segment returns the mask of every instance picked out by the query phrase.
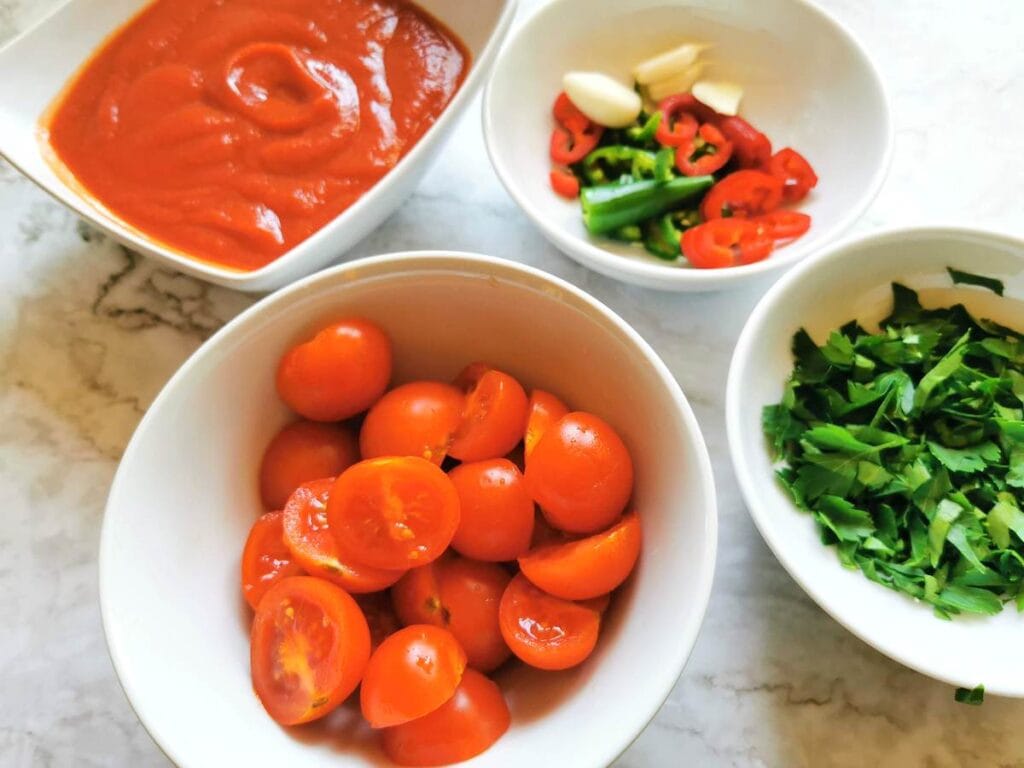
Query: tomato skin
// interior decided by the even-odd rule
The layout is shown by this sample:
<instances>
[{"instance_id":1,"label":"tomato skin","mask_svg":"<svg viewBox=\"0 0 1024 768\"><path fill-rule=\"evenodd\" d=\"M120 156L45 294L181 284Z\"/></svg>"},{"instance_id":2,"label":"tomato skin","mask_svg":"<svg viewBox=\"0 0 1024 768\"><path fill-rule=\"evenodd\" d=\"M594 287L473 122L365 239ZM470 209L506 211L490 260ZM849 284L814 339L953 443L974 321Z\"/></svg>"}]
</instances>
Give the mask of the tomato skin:
<instances>
[{"instance_id":1,"label":"tomato skin","mask_svg":"<svg viewBox=\"0 0 1024 768\"><path fill-rule=\"evenodd\" d=\"M262 458L259 474L261 498L266 509L279 509L284 506L292 492L302 483L325 477L334 477L360 459L358 442L353 432L345 426L308 421L297 421L283 427L269 443Z\"/></svg>"},{"instance_id":2,"label":"tomato skin","mask_svg":"<svg viewBox=\"0 0 1024 768\"><path fill-rule=\"evenodd\" d=\"M537 443L550 426L569 413L568 407L556 396L543 390L534 389L529 397L527 423L524 438L524 455L528 459Z\"/></svg>"},{"instance_id":3,"label":"tomato skin","mask_svg":"<svg viewBox=\"0 0 1024 768\"><path fill-rule=\"evenodd\" d=\"M768 166L770 173L780 179L783 185L783 199L787 202L793 203L802 200L818 182L818 177L810 164L802 155L791 148L786 147L771 157Z\"/></svg>"},{"instance_id":4,"label":"tomato skin","mask_svg":"<svg viewBox=\"0 0 1024 768\"><path fill-rule=\"evenodd\" d=\"M505 458L461 464L448 473L460 500L460 523L451 542L452 548L466 557L492 562L511 561L528 550L533 532L535 516L533 503L522 475L516 466Z\"/></svg>"},{"instance_id":5,"label":"tomato skin","mask_svg":"<svg viewBox=\"0 0 1024 768\"><path fill-rule=\"evenodd\" d=\"M598 638L601 620L600 612L586 605L551 596L534 586L520 573L514 577L505 591L499 609L499 623L505 641L516 656L529 665L546 670L562 670L578 665L592 653Z\"/></svg>"},{"instance_id":6,"label":"tomato skin","mask_svg":"<svg viewBox=\"0 0 1024 768\"><path fill-rule=\"evenodd\" d=\"M430 624L448 629L465 651L468 665L483 672L488 672L499 667L511 654L502 637L498 623L498 609L502 595L512 576L497 564L446 556L422 567L409 571L391 590L395 612L403 625Z\"/></svg>"},{"instance_id":7,"label":"tomato skin","mask_svg":"<svg viewBox=\"0 0 1024 768\"><path fill-rule=\"evenodd\" d=\"M339 705L359 685L370 654L370 638L367 624L362 612L351 596L338 586L323 580L305 576L295 576L280 580L268 590L259 603L251 630L251 670L254 690L270 716L281 725L295 725L323 717Z\"/></svg>"},{"instance_id":8,"label":"tomato skin","mask_svg":"<svg viewBox=\"0 0 1024 768\"><path fill-rule=\"evenodd\" d=\"M381 569L342 559L338 546L327 519L327 502L335 478L324 478L300 485L286 503L282 518L284 542L293 557L310 575L324 578L337 584L352 594L373 592L385 589L393 584L404 574L404 570L391 570Z\"/></svg>"},{"instance_id":9,"label":"tomato skin","mask_svg":"<svg viewBox=\"0 0 1024 768\"><path fill-rule=\"evenodd\" d=\"M754 263L767 257L774 248L773 238L767 227L759 224L761 217L752 219L730 218L710 220L689 229L684 233L681 244L683 254L694 267L705 269L730 267Z\"/></svg>"},{"instance_id":10,"label":"tomato skin","mask_svg":"<svg viewBox=\"0 0 1024 768\"><path fill-rule=\"evenodd\" d=\"M719 116L713 121L725 138L733 144L733 158L740 169L763 169L767 168L772 152L771 143L767 136L758 130L742 117L736 116Z\"/></svg>"},{"instance_id":11,"label":"tomato skin","mask_svg":"<svg viewBox=\"0 0 1024 768\"><path fill-rule=\"evenodd\" d=\"M366 417L360 432L359 443L363 458L368 459L383 456L416 456L440 465L446 455L453 436L460 423L464 395L457 388L446 383L433 381L418 381L399 386L387 393L373 405Z\"/></svg>"},{"instance_id":12,"label":"tomato skin","mask_svg":"<svg viewBox=\"0 0 1024 768\"><path fill-rule=\"evenodd\" d=\"M360 697L360 703L363 716L374 729L395 726L423 716L435 710L451 697L461 681L466 667L466 654L449 631L435 626L422 624L405 627L386 638L372 655L363 675Z\"/></svg>"},{"instance_id":13,"label":"tomato skin","mask_svg":"<svg viewBox=\"0 0 1024 768\"><path fill-rule=\"evenodd\" d=\"M402 625L394 611L389 593L384 591L370 593L353 596L363 613L369 628L371 644L371 652L376 650L385 639L400 629Z\"/></svg>"},{"instance_id":14,"label":"tomato skin","mask_svg":"<svg viewBox=\"0 0 1024 768\"><path fill-rule=\"evenodd\" d=\"M537 587L554 596L569 600L588 600L607 594L619 586L631 573L641 552L641 532L639 520L635 513L629 513L608 530L580 540L539 548L518 559L522 573Z\"/></svg>"},{"instance_id":15,"label":"tomato skin","mask_svg":"<svg viewBox=\"0 0 1024 768\"><path fill-rule=\"evenodd\" d=\"M509 728L511 717L500 688L492 681L474 669L467 669L458 688L450 699L433 712L421 718L382 731L383 749L390 760L399 765L408 766L441 766L463 761L482 753L497 741Z\"/></svg>"},{"instance_id":16,"label":"tomato skin","mask_svg":"<svg viewBox=\"0 0 1024 768\"><path fill-rule=\"evenodd\" d=\"M454 436L449 451L451 457L467 462L472 462L501 457L508 453L522 440L527 415L528 399L522 386L510 375L495 369L487 369L469 387L466 393L459 427ZM459 380L464 379L468 376L464 371Z\"/></svg>"},{"instance_id":17,"label":"tomato skin","mask_svg":"<svg viewBox=\"0 0 1024 768\"><path fill-rule=\"evenodd\" d=\"M527 487L547 519L555 528L572 533L590 534L607 527L623 512L632 492L634 472L631 457L620 437L612 427L595 415L584 412L573 412L562 418L546 432L536 446L527 465L525 477Z\"/></svg>"},{"instance_id":18,"label":"tomato skin","mask_svg":"<svg viewBox=\"0 0 1024 768\"><path fill-rule=\"evenodd\" d=\"M349 318L334 323L321 330L310 340L292 347L281 357L276 376L276 386L280 397L292 410L304 417L316 421L341 421L364 411L384 393L391 375L392 365L392 351L390 339L376 324L361 318Z\"/></svg>"},{"instance_id":19,"label":"tomato skin","mask_svg":"<svg viewBox=\"0 0 1024 768\"><path fill-rule=\"evenodd\" d=\"M425 564L440 556L449 545L459 523L459 499L451 480L437 465L418 457L383 457L361 461L341 474L331 488L327 506L327 519L342 559L386 570L404 569Z\"/></svg>"},{"instance_id":20,"label":"tomato skin","mask_svg":"<svg viewBox=\"0 0 1024 768\"><path fill-rule=\"evenodd\" d=\"M749 218L770 212L778 208L782 201L783 186L781 181L768 173L756 170L742 170L728 175L716 183L701 202L700 213L705 221L726 217L727 212L731 218Z\"/></svg>"},{"instance_id":21,"label":"tomato skin","mask_svg":"<svg viewBox=\"0 0 1024 768\"><path fill-rule=\"evenodd\" d=\"M303 571L301 565L296 562L284 542L282 523L283 513L279 511L265 513L253 525L244 546L241 563L241 575L242 593L247 603L255 610L260 600L269 588L282 579L290 576L301 575Z\"/></svg>"}]
</instances>

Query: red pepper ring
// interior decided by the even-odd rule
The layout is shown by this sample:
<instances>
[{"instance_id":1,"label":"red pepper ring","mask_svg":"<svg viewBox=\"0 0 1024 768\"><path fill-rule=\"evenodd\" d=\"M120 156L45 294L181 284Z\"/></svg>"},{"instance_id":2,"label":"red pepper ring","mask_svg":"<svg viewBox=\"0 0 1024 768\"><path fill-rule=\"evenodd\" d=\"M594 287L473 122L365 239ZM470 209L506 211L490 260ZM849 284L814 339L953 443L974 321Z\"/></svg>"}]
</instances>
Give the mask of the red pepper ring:
<instances>
[{"instance_id":1,"label":"red pepper ring","mask_svg":"<svg viewBox=\"0 0 1024 768\"><path fill-rule=\"evenodd\" d=\"M577 177L570 170L563 168L557 168L550 171L549 178L553 190L559 195L568 199L574 199L579 196L580 188L580 183Z\"/></svg>"},{"instance_id":2,"label":"red pepper ring","mask_svg":"<svg viewBox=\"0 0 1024 768\"><path fill-rule=\"evenodd\" d=\"M783 197L786 202L796 202L804 198L810 190L818 184L818 178L809 162L799 153L788 147L779 151L771 157L768 166L769 172L781 180L783 185Z\"/></svg>"},{"instance_id":3,"label":"red pepper ring","mask_svg":"<svg viewBox=\"0 0 1024 768\"><path fill-rule=\"evenodd\" d=\"M759 216L751 220L763 228L773 240L793 240L805 234L811 226L811 217L807 214L798 211L782 210L778 210Z\"/></svg>"},{"instance_id":4,"label":"red pepper ring","mask_svg":"<svg viewBox=\"0 0 1024 768\"><path fill-rule=\"evenodd\" d=\"M749 218L774 211L781 204L783 185L779 179L765 172L753 170L742 170L730 174L715 184L707 193L700 205L700 213L705 221L726 217L739 218Z\"/></svg>"},{"instance_id":5,"label":"red pepper ring","mask_svg":"<svg viewBox=\"0 0 1024 768\"><path fill-rule=\"evenodd\" d=\"M734 157L737 165L742 169L766 169L772 156L772 148L770 140L742 117L736 116L728 116L717 119L715 123L722 133L734 146Z\"/></svg>"},{"instance_id":6,"label":"red pepper ring","mask_svg":"<svg viewBox=\"0 0 1024 768\"><path fill-rule=\"evenodd\" d=\"M692 104L699 104L688 94L679 94L665 98L658 107L663 115L655 133L655 138L662 146L671 147L677 147L684 146L693 140L697 134L699 125L698 119L688 107Z\"/></svg>"},{"instance_id":7,"label":"red pepper ring","mask_svg":"<svg viewBox=\"0 0 1024 768\"><path fill-rule=\"evenodd\" d=\"M550 144L550 157L556 164L569 165L580 161L597 146L604 131L604 127L591 122L584 131L576 132L558 125L552 132Z\"/></svg>"},{"instance_id":8,"label":"red pepper ring","mask_svg":"<svg viewBox=\"0 0 1024 768\"><path fill-rule=\"evenodd\" d=\"M699 126L698 137L676 151L676 167L685 176L709 175L724 167L733 154L733 144L724 137L719 129L708 122Z\"/></svg>"},{"instance_id":9,"label":"red pepper ring","mask_svg":"<svg viewBox=\"0 0 1024 768\"><path fill-rule=\"evenodd\" d=\"M747 219L714 219L686 230L681 241L682 252L693 266L701 269L724 268L754 263L767 257L774 248L773 241L764 228Z\"/></svg>"},{"instance_id":10,"label":"red pepper ring","mask_svg":"<svg viewBox=\"0 0 1024 768\"><path fill-rule=\"evenodd\" d=\"M564 127L571 133L584 133L592 122L589 118L578 109L565 92L560 92L553 105L552 114L557 123Z\"/></svg>"}]
</instances>

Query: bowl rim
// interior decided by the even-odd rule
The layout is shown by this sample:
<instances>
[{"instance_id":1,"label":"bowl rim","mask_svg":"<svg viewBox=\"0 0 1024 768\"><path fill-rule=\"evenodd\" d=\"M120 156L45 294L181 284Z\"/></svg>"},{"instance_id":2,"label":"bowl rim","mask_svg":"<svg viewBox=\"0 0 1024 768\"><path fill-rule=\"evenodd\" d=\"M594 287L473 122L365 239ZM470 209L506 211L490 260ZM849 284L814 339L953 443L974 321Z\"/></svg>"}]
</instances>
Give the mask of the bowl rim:
<instances>
[{"instance_id":1,"label":"bowl rim","mask_svg":"<svg viewBox=\"0 0 1024 768\"><path fill-rule=\"evenodd\" d=\"M501 3L492 29L478 53L472 55L468 72L459 89L430 126L392 168L372 185L353 203L308 237L263 266L253 270L234 269L201 259L171 247L121 219L76 184L50 185L31 173L8 154L0 142L0 156L51 198L109 236L189 274L223 286L245 291L265 290L298 269L309 252L334 236L334 229L339 228L349 219L364 216L402 175L429 161L429 153L439 146L456 119L465 112L488 76L518 9L519 0L496 0ZM56 16L67 11L78 0L63 0L32 25L0 46L0 54L41 32ZM141 11L141 6L105 33L95 52ZM87 59L76 63L74 71L61 87L65 89L87 63ZM46 112L33 118L37 145L45 142L37 133ZM59 89L49 100L47 110L64 92ZM357 244L353 244L333 256L340 257ZM450 21L437 17L441 24L450 29ZM145 0L145 6L157 0Z\"/></svg>"},{"instance_id":2,"label":"bowl rim","mask_svg":"<svg viewBox=\"0 0 1024 768\"><path fill-rule=\"evenodd\" d=\"M867 247L894 244L907 240L981 240L1013 246L1021 252L1018 257L1024 266L1024 238L1003 228L943 223L890 226L864 235L848 237L819 251L788 272L765 293L747 319L733 352L726 387L726 428L731 462L747 511L768 547L789 575L817 605L850 633L885 656L919 673L954 686L973 687L978 682L963 679L941 668L924 663L874 639L869 633L855 626L816 583L802 579L796 560L772 525L770 517L764 510L758 486L766 480L758 480L745 459L742 445L746 442L740 417L741 401L744 395L746 367L765 321L778 313L786 314L785 301L790 289L820 267L853 255ZM985 682L987 693L998 696L1024 697L1024 689L1002 687L999 680Z\"/></svg>"},{"instance_id":3,"label":"bowl rim","mask_svg":"<svg viewBox=\"0 0 1024 768\"><path fill-rule=\"evenodd\" d=\"M112 558L114 509L120 505L126 469L168 395L202 361L212 355L226 338L242 333L272 307L286 307L322 284L336 282L340 285L360 279L366 270L430 268L467 271L561 292L559 299L593 312L619 332L642 354L670 395L686 427L687 439L692 442L695 456L695 472L708 498L702 513L705 558L696 580L698 597L685 633L672 645L675 654L664 662L675 674L666 675L660 685L647 688L647 704L640 708L627 737L610 745L603 759L608 765L627 749L654 718L682 675L703 625L711 594L717 554L718 528L717 492L707 444L694 413L682 389L660 356L634 328L605 304L568 281L537 268L514 261L476 253L444 250L422 250L390 253L356 259L310 275L258 301L231 320L193 352L164 385L137 426L121 458L108 495L101 526L98 559L98 591L102 624L107 650L120 686L144 729L161 750L175 765L186 765L173 745L162 736L160 725L151 718L146 702L152 695L138 689L132 679L130 662L122 645L118 618L110 601L106 563ZM380 279L381 271L371 275Z\"/></svg>"},{"instance_id":4,"label":"bowl rim","mask_svg":"<svg viewBox=\"0 0 1024 768\"><path fill-rule=\"evenodd\" d=\"M608 250L586 238L564 232L560 227L549 224L539 212L539 207L514 181L515 176L504 161L496 137L498 130L492 107L496 78L508 51L527 42L527 38L544 24L561 6L589 0L551 0L536 11L511 33L495 60L485 86L482 102L482 121L485 144L490 161L504 188L526 215L559 250L592 269L618 280L670 290L716 290L738 279L771 273L784 269L833 243L859 219L879 194L890 170L894 151L895 134L889 92L879 70L864 45L848 27L811 0L792 0L828 26L850 46L860 60L869 79L880 95L881 110L879 117L885 138L881 161L875 169L868 186L854 205L822 234L819 242L808 247L799 240L768 258L750 265L703 270L626 257Z\"/></svg>"}]
</instances>

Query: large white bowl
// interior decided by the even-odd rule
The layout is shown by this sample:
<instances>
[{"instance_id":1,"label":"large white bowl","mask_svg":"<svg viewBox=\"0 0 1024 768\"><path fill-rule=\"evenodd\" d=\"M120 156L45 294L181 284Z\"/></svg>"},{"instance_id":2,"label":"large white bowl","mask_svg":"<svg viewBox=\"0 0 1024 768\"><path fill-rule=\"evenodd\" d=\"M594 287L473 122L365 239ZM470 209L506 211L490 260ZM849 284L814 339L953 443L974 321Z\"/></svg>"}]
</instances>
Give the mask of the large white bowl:
<instances>
[{"instance_id":1,"label":"large white bowl","mask_svg":"<svg viewBox=\"0 0 1024 768\"><path fill-rule=\"evenodd\" d=\"M879 75L862 47L845 28L814 5L801 0L553 0L518 29L500 53L485 91L483 120L486 143L494 168L512 197L555 246L584 265L611 277L651 288L680 291L724 289L740 280L789 266L837 236L860 216L879 191L889 166L893 136L888 104ZM715 77L731 78L746 87L741 113L770 137L775 148L792 146L809 158L820 178L819 186L798 208L814 217L810 233L754 265L714 270L700 270L660 261L639 248L587 235L577 201L563 200L550 189L548 143L553 124L550 109L565 72L578 69L602 71L630 83L632 66L641 60L686 41L705 41L715 46L706 54Z\"/></svg>"},{"instance_id":2,"label":"large white bowl","mask_svg":"<svg viewBox=\"0 0 1024 768\"><path fill-rule=\"evenodd\" d=\"M974 314L1022 329L1024 321L1024 240L972 229L920 228L891 231L839 244L797 266L768 291L749 318L734 352L727 389L727 428L734 467L749 511L763 536L785 568L818 604L856 635L890 657L922 673L956 685L972 687L982 682L990 693L1024 697L1024 664L1020 663L1024 618L1010 604L995 617L960 616L949 622L937 619L929 606L869 581L861 572L843 569L833 548L823 546L810 516L797 510L787 493L775 482L773 461L761 429L761 409L778 402L794 362L790 350L792 335L802 326L821 344L830 332L853 318L871 329L892 310L891 284L894 280L920 292L924 306L947 306L962 301ZM1007 294L1002 298L984 289L952 285L947 266L1004 280Z\"/></svg>"},{"instance_id":3,"label":"large white bowl","mask_svg":"<svg viewBox=\"0 0 1024 768\"><path fill-rule=\"evenodd\" d=\"M501 676L514 715L511 731L472 765L509 766L536 764L603 767L624 749L654 715L676 681L696 639L711 588L716 546L715 492L708 456L696 421L674 378L650 347L618 316L568 283L534 269L498 259L455 253L408 253L360 260L318 274L267 298L225 326L178 371L148 411L126 451L112 488L103 525L100 553L100 597L109 650L124 689L148 731L173 760L184 766L235 765L243 754L247 765L364 766L383 760L376 750L355 739L344 713L323 726L287 731L272 723L251 691L248 656L249 613L239 595L238 564L244 537L260 510L255 472L263 447L289 417L274 391L275 364L285 349L335 317L358 313L380 322L394 340L397 381L423 377L451 378L468 361L484 358L531 385L554 391L575 407L599 413L621 432L636 465L635 505L643 522L645 542L638 570L612 609L595 655L576 671L551 675L518 668Z\"/></svg>"},{"instance_id":4,"label":"large white bowl","mask_svg":"<svg viewBox=\"0 0 1024 768\"><path fill-rule=\"evenodd\" d=\"M97 227L124 244L180 270L210 282L245 291L267 291L281 287L328 264L378 226L411 193L442 146L443 141L474 96L514 16L516 0L419 0L419 4L462 38L472 55L471 68L461 88L434 124L392 170L355 203L318 232L261 269L244 272L197 260L151 239L126 224L56 172L47 157L47 146L39 138L39 120L72 76L102 42L151 0L69 0L43 21L0 49L0 155L60 202Z\"/></svg>"}]
</instances>

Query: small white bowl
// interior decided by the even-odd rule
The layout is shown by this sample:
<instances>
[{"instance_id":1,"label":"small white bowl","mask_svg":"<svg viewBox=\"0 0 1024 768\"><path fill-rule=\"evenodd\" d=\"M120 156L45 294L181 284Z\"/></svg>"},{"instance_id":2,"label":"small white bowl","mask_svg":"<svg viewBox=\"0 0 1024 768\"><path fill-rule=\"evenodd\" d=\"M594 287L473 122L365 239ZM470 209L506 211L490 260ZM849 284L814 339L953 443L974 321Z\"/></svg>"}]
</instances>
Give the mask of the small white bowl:
<instances>
[{"instance_id":1,"label":"small white bowl","mask_svg":"<svg viewBox=\"0 0 1024 768\"><path fill-rule=\"evenodd\" d=\"M285 731L268 717L251 690L248 653L250 613L238 593L239 554L248 530L261 510L254 475L265 444L289 417L274 390L274 371L282 351L339 315L364 315L383 325L394 341L397 381L426 377L449 379L469 361L484 359L511 372L528 385L552 390L575 407L599 413L621 432L636 465L635 505L643 521L645 545L637 571L612 608L594 656L573 672L549 674L516 667L499 676L514 715L511 730L490 750L466 766L529 766L541 755L550 765L601 766L611 763L653 717L675 683L694 644L711 590L717 535L715 492L709 460L696 420L674 378L656 354L621 318L574 286L535 269L488 257L451 253L409 253L363 259L330 269L266 298L228 324L183 365L149 409L125 453L108 499L100 550L100 598L108 646L123 687L146 728L169 756L181 766L233 765L244 752L248 763L270 766L363 766L385 764L377 750L354 738L344 712L324 725Z\"/></svg>"},{"instance_id":2,"label":"small white bowl","mask_svg":"<svg viewBox=\"0 0 1024 768\"><path fill-rule=\"evenodd\" d=\"M1024 697L1024 666L1019 662L1024 619L1010 604L995 617L958 616L952 621L937 620L930 606L869 581L861 572L843 569L833 548L822 545L811 517L797 509L774 475L773 461L761 429L761 408L778 402L794 365L790 348L793 334L802 326L821 344L830 332L854 318L870 329L888 314L892 305L891 283L897 281L919 291L924 306L947 306L962 301L972 313L1018 328L1024 326L1024 241L1010 236L969 229L924 227L891 231L841 243L818 254L792 270L768 291L751 315L737 344L728 379L726 414L732 460L749 511L769 546L789 573L818 604L854 634L888 656L924 674L962 687L984 684L990 694ZM952 285L947 266L1000 279L1005 282L1006 296L1002 298L985 289Z\"/></svg>"},{"instance_id":3,"label":"small white bowl","mask_svg":"<svg viewBox=\"0 0 1024 768\"><path fill-rule=\"evenodd\" d=\"M389 216L415 188L460 115L472 100L514 17L516 0L419 0L420 5L461 37L473 57L464 84L434 124L392 170L355 203L319 231L266 266L252 271L240 271L205 262L165 246L130 227L56 173L47 156L52 153L40 138L39 121L69 80L97 47L139 11L150 0L70 0L36 26L22 34L0 50L0 154L60 203L125 245L191 275L226 287L252 292L273 290L319 269L341 255Z\"/></svg>"},{"instance_id":4,"label":"small white bowl","mask_svg":"<svg viewBox=\"0 0 1024 768\"><path fill-rule=\"evenodd\" d=\"M797 0L553 0L516 31L500 53L486 89L483 111L484 134L492 163L510 195L555 246L584 265L613 278L651 288L678 291L714 290L791 265L838 235L862 214L881 187L890 163L893 135L889 109L880 77L862 47L845 28L811 3ZM548 144L553 125L550 108L567 70L599 70L631 84L631 69L639 61L690 40L714 45L705 55L715 76L735 80L746 89L740 113L769 136L775 149L790 146L803 153L816 169L821 182L798 209L813 216L811 232L754 265L714 270L701 270L660 261L639 248L588 235L582 221L579 202L560 198L550 189Z\"/></svg>"}]
</instances>

